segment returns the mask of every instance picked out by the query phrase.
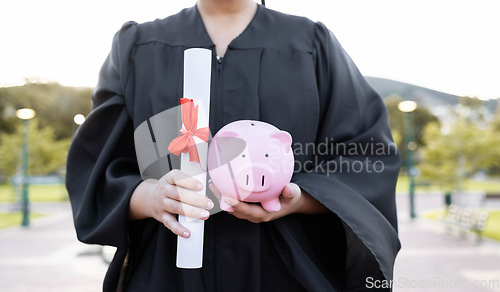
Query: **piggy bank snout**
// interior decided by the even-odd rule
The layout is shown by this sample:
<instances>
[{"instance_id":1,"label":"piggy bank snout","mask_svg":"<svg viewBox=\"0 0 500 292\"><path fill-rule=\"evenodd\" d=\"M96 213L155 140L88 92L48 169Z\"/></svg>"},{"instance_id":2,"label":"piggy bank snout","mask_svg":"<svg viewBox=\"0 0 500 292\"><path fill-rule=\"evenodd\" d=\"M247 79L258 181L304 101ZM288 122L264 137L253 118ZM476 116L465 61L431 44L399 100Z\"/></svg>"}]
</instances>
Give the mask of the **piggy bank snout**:
<instances>
[{"instance_id":1,"label":"piggy bank snout","mask_svg":"<svg viewBox=\"0 0 500 292\"><path fill-rule=\"evenodd\" d=\"M252 167L247 167L240 170L236 175L236 183L239 188L244 190L248 192L263 192L269 189L273 182L273 176L271 172L265 167L261 166L254 166Z\"/></svg>"}]
</instances>

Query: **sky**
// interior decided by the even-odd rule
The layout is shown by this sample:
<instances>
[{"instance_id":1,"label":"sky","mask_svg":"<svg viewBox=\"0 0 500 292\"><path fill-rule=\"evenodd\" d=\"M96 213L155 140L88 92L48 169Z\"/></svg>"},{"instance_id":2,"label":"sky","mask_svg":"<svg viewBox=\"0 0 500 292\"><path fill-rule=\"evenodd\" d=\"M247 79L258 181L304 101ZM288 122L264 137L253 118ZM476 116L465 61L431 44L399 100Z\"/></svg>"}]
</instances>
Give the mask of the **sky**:
<instances>
[{"instance_id":1,"label":"sky","mask_svg":"<svg viewBox=\"0 0 500 292\"><path fill-rule=\"evenodd\" d=\"M266 0L268 8L291 14L305 16L315 21L321 21L335 34L344 48L354 61L363 75L386 78L409 83L453 94L478 97L482 99L500 98L500 16L500 1L496 0L347 0L343 1L331 0ZM25 79L44 81L55 81L68 86L94 86L97 81L98 71L110 49L112 37L125 21L131 20L143 22L165 17L195 4L196 0L144 0L138 1L118 0L15 0L0 3L0 86L21 85Z\"/></svg>"}]
</instances>

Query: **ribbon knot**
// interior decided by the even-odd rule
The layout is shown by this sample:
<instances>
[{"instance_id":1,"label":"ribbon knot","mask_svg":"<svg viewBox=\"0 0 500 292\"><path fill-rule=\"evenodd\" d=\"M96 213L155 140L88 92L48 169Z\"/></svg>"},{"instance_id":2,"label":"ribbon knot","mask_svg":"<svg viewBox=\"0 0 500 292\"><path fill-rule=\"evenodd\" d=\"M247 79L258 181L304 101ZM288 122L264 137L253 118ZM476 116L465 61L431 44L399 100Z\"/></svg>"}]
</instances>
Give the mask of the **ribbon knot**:
<instances>
[{"instance_id":1,"label":"ribbon knot","mask_svg":"<svg viewBox=\"0 0 500 292\"><path fill-rule=\"evenodd\" d=\"M194 103L192 99L184 98L180 98L181 112L183 127L179 131L181 135L173 139L171 143L169 144L168 149L172 154L177 155L181 153L189 153L190 161L200 163L199 155L194 138L195 136L208 143L209 131L209 127L198 128L198 105L194 106Z\"/></svg>"}]
</instances>

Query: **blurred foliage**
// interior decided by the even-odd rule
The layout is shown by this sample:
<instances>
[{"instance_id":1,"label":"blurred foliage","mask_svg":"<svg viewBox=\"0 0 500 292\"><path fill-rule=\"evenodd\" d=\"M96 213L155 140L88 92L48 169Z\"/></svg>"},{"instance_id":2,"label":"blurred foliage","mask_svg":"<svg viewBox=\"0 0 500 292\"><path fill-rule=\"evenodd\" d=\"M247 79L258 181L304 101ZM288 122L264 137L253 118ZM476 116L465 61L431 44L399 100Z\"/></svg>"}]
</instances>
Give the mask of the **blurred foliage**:
<instances>
[{"instance_id":1,"label":"blurred foliage","mask_svg":"<svg viewBox=\"0 0 500 292\"><path fill-rule=\"evenodd\" d=\"M63 170L70 141L77 127L73 120L74 116L79 113L85 115L90 112L91 88L84 88L66 87L56 83L40 83L28 82L22 86L0 88L0 181L11 178L20 168L21 161L22 121L16 117L16 110L22 108L32 108L37 112L34 119L30 121L30 139L29 148L30 162L29 171L30 175L41 175L59 173Z\"/></svg>"},{"instance_id":2,"label":"blurred foliage","mask_svg":"<svg viewBox=\"0 0 500 292\"><path fill-rule=\"evenodd\" d=\"M494 135L500 136L500 107L497 107L497 110L495 114L491 123L491 131L492 131ZM500 166L493 166L488 169L488 173L491 175L498 176L500 176Z\"/></svg>"},{"instance_id":3,"label":"blurred foliage","mask_svg":"<svg viewBox=\"0 0 500 292\"><path fill-rule=\"evenodd\" d=\"M422 177L442 184L449 190L462 190L462 183L466 177L472 176L480 170L486 169L492 166L500 166L500 136L495 134L488 128L479 127L477 122L470 121L460 116L455 123L450 128L449 132L444 133L439 125L433 123L428 125L425 129L424 138L426 146L421 149L421 152L423 160L419 167Z\"/></svg>"},{"instance_id":4,"label":"blurred foliage","mask_svg":"<svg viewBox=\"0 0 500 292\"><path fill-rule=\"evenodd\" d=\"M406 131L405 118L405 114L398 109L398 104L404 100L403 98L397 95L390 95L384 99L389 115L389 121L393 135L394 140L401 153L403 161L405 161L406 153L406 139L405 135ZM433 123L439 124L439 119L426 108L419 105L412 114L412 121L414 140L418 147L425 146L424 131L425 128L428 124Z\"/></svg>"},{"instance_id":5,"label":"blurred foliage","mask_svg":"<svg viewBox=\"0 0 500 292\"><path fill-rule=\"evenodd\" d=\"M0 95L0 133L11 133L15 131L16 125L19 122L15 115L15 109L10 107L6 107L8 106L5 102L4 98Z\"/></svg>"},{"instance_id":6,"label":"blurred foliage","mask_svg":"<svg viewBox=\"0 0 500 292\"><path fill-rule=\"evenodd\" d=\"M62 139L71 137L76 129L76 125L73 121L74 116L79 113L86 116L90 112L91 89L87 88L66 87L56 83L28 83L22 86L0 88L0 133L13 133L20 122L15 115L16 110L22 108L31 108L35 110L41 128L49 127L53 127L56 139Z\"/></svg>"},{"instance_id":7,"label":"blurred foliage","mask_svg":"<svg viewBox=\"0 0 500 292\"><path fill-rule=\"evenodd\" d=\"M29 122L30 131L29 136L29 175L59 174L63 174L67 154L71 138L59 139L57 141L54 129L50 126L44 127L39 127L39 119L35 118ZM12 133L0 133L0 173L7 178L12 177L17 172L21 165L22 147L22 137L23 131L22 127L17 127L16 131Z\"/></svg>"},{"instance_id":8,"label":"blurred foliage","mask_svg":"<svg viewBox=\"0 0 500 292\"><path fill-rule=\"evenodd\" d=\"M401 142L404 142L404 133L406 132L405 125L405 113L401 112L398 108L398 104L404 100L403 98L397 95L391 95L384 100L389 113L389 121L392 131L399 133ZM439 119L426 108L419 105L412 114L413 126L414 141L419 145L424 145L425 141L424 142L423 136L424 128L430 123L439 123Z\"/></svg>"},{"instance_id":9,"label":"blurred foliage","mask_svg":"<svg viewBox=\"0 0 500 292\"><path fill-rule=\"evenodd\" d=\"M496 134L500 134L500 107L498 107L492 122L492 129Z\"/></svg>"},{"instance_id":10,"label":"blurred foliage","mask_svg":"<svg viewBox=\"0 0 500 292\"><path fill-rule=\"evenodd\" d=\"M484 101L479 99L475 97L461 96L463 97L459 97L459 104L455 108L454 113L462 118L466 119L473 122L482 123L481 127L482 126L487 124L491 120L487 118L488 112Z\"/></svg>"},{"instance_id":11,"label":"blurred foliage","mask_svg":"<svg viewBox=\"0 0 500 292\"><path fill-rule=\"evenodd\" d=\"M412 115L414 139L417 146L415 153L415 159L419 172L419 179L431 181L442 186L447 190L461 189L465 178L471 177L479 171L486 171L490 175L500 174L500 122L500 107L492 120L486 109L485 102L477 98L464 96L459 97L455 105L450 105L448 110L441 115L441 121L426 108L419 105ZM389 120L392 130L394 139L400 150L404 162L406 158L405 113L400 112L397 105L405 99L396 95L390 95L384 100L389 112Z\"/></svg>"},{"instance_id":12,"label":"blurred foliage","mask_svg":"<svg viewBox=\"0 0 500 292\"><path fill-rule=\"evenodd\" d=\"M460 97L459 98L459 104L465 107L467 107L476 110L483 106L483 101L476 97L462 96Z\"/></svg>"}]
</instances>

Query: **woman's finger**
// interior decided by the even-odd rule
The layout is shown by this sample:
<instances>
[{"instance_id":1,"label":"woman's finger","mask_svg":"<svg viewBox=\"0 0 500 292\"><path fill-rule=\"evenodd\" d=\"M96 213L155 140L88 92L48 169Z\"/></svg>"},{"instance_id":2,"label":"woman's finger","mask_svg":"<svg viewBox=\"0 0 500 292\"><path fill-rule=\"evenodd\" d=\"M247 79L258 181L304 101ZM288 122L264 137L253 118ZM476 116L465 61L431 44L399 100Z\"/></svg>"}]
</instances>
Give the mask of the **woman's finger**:
<instances>
[{"instance_id":1,"label":"woman's finger","mask_svg":"<svg viewBox=\"0 0 500 292\"><path fill-rule=\"evenodd\" d=\"M283 198L288 199L292 199L297 196L298 192L300 192L300 187L294 183L288 183L283 189L282 194L281 194Z\"/></svg>"},{"instance_id":2,"label":"woman's finger","mask_svg":"<svg viewBox=\"0 0 500 292\"><path fill-rule=\"evenodd\" d=\"M205 220L210 216L209 212L207 210L174 200L166 197L163 201L163 210L173 214L177 214L182 215L193 218Z\"/></svg>"},{"instance_id":3,"label":"woman's finger","mask_svg":"<svg viewBox=\"0 0 500 292\"><path fill-rule=\"evenodd\" d=\"M169 198L186 204L205 209L211 209L214 207L214 203L207 197L201 195L197 193L179 186L174 186L170 185L170 187L167 187L165 191L166 193L165 195Z\"/></svg>"},{"instance_id":4,"label":"woman's finger","mask_svg":"<svg viewBox=\"0 0 500 292\"><path fill-rule=\"evenodd\" d=\"M166 228L170 230L175 234L182 237L187 238L190 236L190 231L184 227L179 223L174 215L169 213L164 213L162 216L162 222Z\"/></svg>"},{"instance_id":5,"label":"woman's finger","mask_svg":"<svg viewBox=\"0 0 500 292\"><path fill-rule=\"evenodd\" d=\"M234 213L239 213L236 215L240 215L248 219L260 219L265 220L265 219L269 214L268 212L263 209L260 205L253 204L249 204L244 202L241 202L231 197L227 197L223 200L234 209Z\"/></svg>"},{"instance_id":6,"label":"woman's finger","mask_svg":"<svg viewBox=\"0 0 500 292\"><path fill-rule=\"evenodd\" d=\"M283 198L288 199L294 198L293 197L293 190L290 185L289 183L288 185L286 185L283 189L282 194L281 194Z\"/></svg>"},{"instance_id":7,"label":"woman's finger","mask_svg":"<svg viewBox=\"0 0 500 292\"><path fill-rule=\"evenodd\" d=\"M172 185L176 185L188 189L196 191L199 191L203 189L203 185L201 182L194 178L184 173L177 169L173 169L160 179L160 181L163 181Z\"/></svg>"}]
</instances>

